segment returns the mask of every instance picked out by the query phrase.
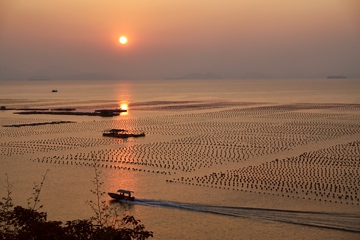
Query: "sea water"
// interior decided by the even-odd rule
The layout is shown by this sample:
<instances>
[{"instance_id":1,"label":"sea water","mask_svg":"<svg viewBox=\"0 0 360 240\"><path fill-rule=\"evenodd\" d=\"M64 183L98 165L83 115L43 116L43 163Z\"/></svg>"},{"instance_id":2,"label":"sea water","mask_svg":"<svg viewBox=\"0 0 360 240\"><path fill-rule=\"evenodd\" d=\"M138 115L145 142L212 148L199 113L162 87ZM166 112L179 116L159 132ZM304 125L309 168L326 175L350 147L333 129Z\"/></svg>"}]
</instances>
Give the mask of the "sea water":
<instances>
[{"instance_id":1,"label":"sea water","mask_svg":"<svg viewBox=\"0 0 360 240\"><path fill-rule=\"evenodd\" d=\"M111 203L120 214L131 214L142 221L149 230L154 231L154 239L358 239L360 232L360 214L358 197L359 181L360 85L359 79L291 79L287 80L151 80L73 81L1 81L0 96L0 105L9 108L75 108L79 111L93 111L97 109L114 109L125 103L128 107L128 113L109 118L65 115L19 115L17 110L1 110L0 115L1 130L0 139L0 173L2 177L2 196L6 195L5 173L13 187L12 196L15 204L26 205L35 183L39 184L44 174L48 170L40 198L49 219L65 221L93 216L92 210L86 202L94 198L90 191L95 174L92 165L96 163L105 192L112 191L122 188L134 191L136 199L133 203ZM121 128L146 132L145 138L114 139L102 137L102 131L111 128ZM10 128L2 125L37 123L48 123L53 121L70 121L74 123L16 127ZM331 184L343 187L344 194L329 188Z\"/></svg>"}]
</instances>

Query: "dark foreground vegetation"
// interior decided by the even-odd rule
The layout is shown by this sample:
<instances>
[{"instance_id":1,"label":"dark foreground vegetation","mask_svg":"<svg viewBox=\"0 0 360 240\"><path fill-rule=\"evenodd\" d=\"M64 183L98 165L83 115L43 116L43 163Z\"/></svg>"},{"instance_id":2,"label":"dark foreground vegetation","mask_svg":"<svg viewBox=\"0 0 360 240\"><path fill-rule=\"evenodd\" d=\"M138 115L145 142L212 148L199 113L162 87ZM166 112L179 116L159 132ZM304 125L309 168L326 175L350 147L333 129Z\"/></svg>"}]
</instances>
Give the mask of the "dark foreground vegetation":
<instances>
[{"instance_id":1,"label":"dark foreground vegetation","mask_svg":"<svg viewBox=\"0 0 360 240\"><path fill-rule=\"evenodd\" d=\"M45 180L46 174L43 177L43 179L39 185L35 184L33 191L33 196L29 198L27 207L17 206L13 205L11 196L12 186L9 182L8 176L6 176L7 196L2 198L0 202L0 239L5 240L21 240L25 239L32 240L108 240L118 240L122 239L129 240L135 239L142 240L153 236L153 232L145 230L145 226L138 220L131 216L126 215L122 217L104 201L100 200L105 193L100 191L102 183L99 179L99 173L95 167L95 178L93 182L95 185L95 190L90 191L95 195L95 201L91 201L87 202L94 212L96 216L89 219L67 221L64 223L60 221L51 221L47 220L47 213L41 211L42 205L39 206L41 189Z\"/></svg>"}]
</instances>

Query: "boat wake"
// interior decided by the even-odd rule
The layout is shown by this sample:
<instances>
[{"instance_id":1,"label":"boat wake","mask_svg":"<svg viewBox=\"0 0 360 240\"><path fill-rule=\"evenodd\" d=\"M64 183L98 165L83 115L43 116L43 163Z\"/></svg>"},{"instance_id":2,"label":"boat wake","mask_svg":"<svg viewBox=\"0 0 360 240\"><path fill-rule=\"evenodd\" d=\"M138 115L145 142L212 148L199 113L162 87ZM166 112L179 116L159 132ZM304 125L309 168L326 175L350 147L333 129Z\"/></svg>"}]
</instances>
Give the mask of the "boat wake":
<instances>
[{"instance_id":1,"label":"boat wake","mask_svg":"<svg viewBox=\"0 0 360 240\"><path fill-rule=\"evenodd\" d=\"M360 233L360 214L336 213L321 212L299 211L260 208L242 207L219 206L195 204L166 201L143 199L137 199L133 202L127 202L131 204L136 204L154 207L163 207L184 210L209 213L244 218L248 218L258 220L267 220L299 225L322 228L325 228L335 230Z\"/></svg>"}]
</instances>

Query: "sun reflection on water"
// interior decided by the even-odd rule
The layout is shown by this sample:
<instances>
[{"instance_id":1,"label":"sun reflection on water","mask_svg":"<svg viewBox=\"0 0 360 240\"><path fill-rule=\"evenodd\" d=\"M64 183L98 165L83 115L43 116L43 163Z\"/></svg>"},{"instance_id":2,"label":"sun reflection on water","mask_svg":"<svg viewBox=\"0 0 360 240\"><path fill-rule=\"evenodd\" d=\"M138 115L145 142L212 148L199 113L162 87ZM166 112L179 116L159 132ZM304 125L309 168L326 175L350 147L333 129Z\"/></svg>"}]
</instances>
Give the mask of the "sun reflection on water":
<instances>
[{"instance_id":1,"label":"sun reflection on water","mask_svg":"<svg viewBox=\"0 0 360 240\"><path fill-rule=\"evenodd\" d=\"M127 110L125 111L120 113L120 115L125 116L123 115L128 115L128 103L126 102L121 102L120 105L120 109L123 110Z\"/></svg>"}]
</instances>

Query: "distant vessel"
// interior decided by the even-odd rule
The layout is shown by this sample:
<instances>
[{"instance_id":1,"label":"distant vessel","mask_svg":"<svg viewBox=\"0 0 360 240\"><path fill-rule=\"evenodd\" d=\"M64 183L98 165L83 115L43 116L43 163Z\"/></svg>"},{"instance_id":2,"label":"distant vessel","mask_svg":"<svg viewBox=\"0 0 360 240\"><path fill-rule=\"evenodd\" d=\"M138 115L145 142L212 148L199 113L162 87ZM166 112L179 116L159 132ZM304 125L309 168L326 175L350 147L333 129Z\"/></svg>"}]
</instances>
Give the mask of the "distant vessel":
<instances>
[{"instance_id":1,"label":"distant vessel","mask_svg":"<svg viewBox=\"0 0 360 240\"><path fill-rule=\"evenodd\" d=\"M108 195L112 198L118 200L125 200L134 201L135 199L135 197L131 196L131 193L133 193L133 191L126 190L120 189L116 192L118 193L114 193L108 192Z\"/></svg>"},{"instance_id":2,"label":"distant vessel","mask_svg":"<svg viewBox=\"0 0 360 240\"><path fill-rule=\"evenodd\" d=\"M346 79L347 77L348 76L340 75L330 75L332 76L328 76L327 79Z\"/></svg>"},{"instance_id":3,"label":"distant vessel","mask_svg":"<svg viewBox=\"0 0 360 240\"><path fill-rule=\"evenodd\" d=\"M55 89L53 90L51 91L53 92L57 92L59 91Z\"/></svg>"},{"instance_id":4,"label":"distant vessel","mask_svg":"<svg viewBox=\"0 0 360 240\"><path fill-rule=\"evenodd\" d=\"M106 137L124 138L133 137L144 137L145 135L145 133L128 133L127 130L123 129L111 129L109 130L105 130L102 135Z\"/></svg>"},{"instance_id":5,"label":"distant vessel","mask_svg":"<svg viewBox=\"0 0 360 240\"><path fill-rule=\"evenodd\" d=\"M116 116L120 115L120 112L127 112L127 110L119 109L115 109L111 110L107 109L102 109L100 110L95 110L95 114L96 113L103 117L109 117Z\"/></svg>"}]
</instances>

